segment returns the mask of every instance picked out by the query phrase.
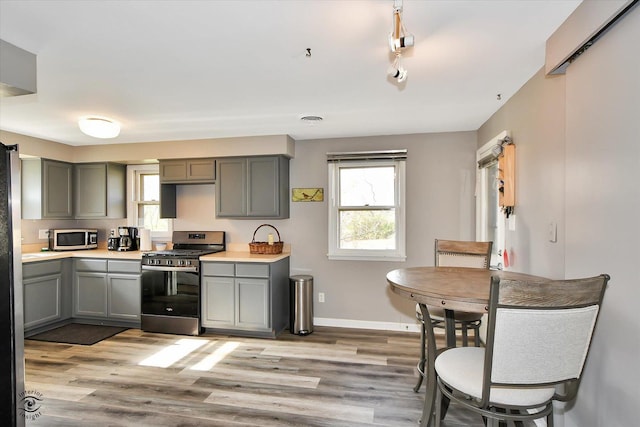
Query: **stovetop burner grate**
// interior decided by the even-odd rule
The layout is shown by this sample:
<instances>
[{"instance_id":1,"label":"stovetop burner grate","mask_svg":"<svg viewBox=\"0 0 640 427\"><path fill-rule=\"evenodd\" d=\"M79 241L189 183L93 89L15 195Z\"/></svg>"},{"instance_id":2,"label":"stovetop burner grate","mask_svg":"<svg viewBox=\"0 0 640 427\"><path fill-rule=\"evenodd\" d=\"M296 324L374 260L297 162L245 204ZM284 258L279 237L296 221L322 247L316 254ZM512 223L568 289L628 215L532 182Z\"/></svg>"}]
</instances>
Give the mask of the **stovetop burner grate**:
<instances>
[{"instance_id":1,"label":"stovetop burner grate","mask_svg":"<svg viewBox=\"0 0 640 427\"><path fill-rule=\"evenodd\" d=\"M173 249L175 250L154 251L146 252L141 256L146 257L161 257L165 258L172 257L178 258L179 257L197 257L205 255L222 251L221 249L217 250L182 249Z\"/></svg>"},{"instance_id":2,"label":"stovetop burner grate","mask_svg":"<svg viewBox=\"0 0 640 427\"><path fill-rule=\"evenodd\" d=\"M225 240L225 232L221 231L174 231L172 241L174 242L172 250L167 250L146 252L141 256L146 259L191 258L197 258L204 255L225 251L226 247Z\"/></svg>"}]
</instances>

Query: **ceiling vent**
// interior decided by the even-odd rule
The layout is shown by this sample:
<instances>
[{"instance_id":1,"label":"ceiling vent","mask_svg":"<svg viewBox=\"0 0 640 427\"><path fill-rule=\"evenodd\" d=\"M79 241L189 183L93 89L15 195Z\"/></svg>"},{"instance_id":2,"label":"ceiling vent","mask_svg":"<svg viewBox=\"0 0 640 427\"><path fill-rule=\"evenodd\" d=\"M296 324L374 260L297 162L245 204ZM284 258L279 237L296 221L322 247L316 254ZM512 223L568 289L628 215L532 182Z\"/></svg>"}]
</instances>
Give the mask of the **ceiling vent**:
<instances>
[{"instance_id":1,"label":"ceiling vent","mask_svg":"<svg viewBox=\"0 0 640 427\"><path fill-rule=\"evenodd\" d=\"M36 79L36 55L20 48L3 40L0 40L0 97L6 97L33 94L37 92Z\"/></svg>"}]
</instances>

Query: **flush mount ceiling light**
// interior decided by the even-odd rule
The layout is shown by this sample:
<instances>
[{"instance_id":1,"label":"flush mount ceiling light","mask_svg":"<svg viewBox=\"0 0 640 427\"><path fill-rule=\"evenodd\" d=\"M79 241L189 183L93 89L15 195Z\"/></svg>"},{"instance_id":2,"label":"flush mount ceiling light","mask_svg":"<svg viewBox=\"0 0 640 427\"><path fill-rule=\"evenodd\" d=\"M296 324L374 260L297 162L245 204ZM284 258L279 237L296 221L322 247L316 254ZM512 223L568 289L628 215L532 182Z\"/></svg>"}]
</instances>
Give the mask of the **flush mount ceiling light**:
<instances>
[{"instance_id":1,"label":"flush mount ceiling light","mask_svg":"<svg viewBox=\"0 0 640 427\"><path fill-rule=\"evenodd\" d=\"M120 132L120 124L110 119L102 117L84 117L79 120L78 124L81 131L87 135L97 138L105 139L114 138L118 136Z\"/></svg>"},{"instance_id":2,"label":"flush mount ceiling light","mask_svg":"<svg viewBox=\"0 0 640 427\"><path fill-rule=\"evenodd\" d=\"M388 71L389 75L400 83L406 80L407 74L407 70L402 66L401 61L402 53L404 49L412 47L414 44L414 36L407 32L402 21L403 5L401 0L394 0L393 17L393 29L389 36L389 46L390 50L395 56L394 61Z\"/></svg>"}]
</instances>

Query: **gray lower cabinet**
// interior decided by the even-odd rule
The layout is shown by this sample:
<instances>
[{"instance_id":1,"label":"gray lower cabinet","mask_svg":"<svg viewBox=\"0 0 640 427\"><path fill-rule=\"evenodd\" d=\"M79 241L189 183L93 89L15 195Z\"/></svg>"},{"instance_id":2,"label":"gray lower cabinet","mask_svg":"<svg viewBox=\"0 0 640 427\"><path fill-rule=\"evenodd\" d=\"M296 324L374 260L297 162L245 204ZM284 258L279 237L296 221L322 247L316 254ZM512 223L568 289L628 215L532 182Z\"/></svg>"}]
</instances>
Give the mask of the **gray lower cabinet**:
<instances>
[{"instance_id":1,"label":"gray lower cabinet","mask_svg":"<svg viewBox=\"0 0 640 427\"><path fill-rule=\"evenodd\" d=\"M141 288L140 261L93 259L82 258L75 260L75 268L73 288L73 317L82 317L119 320L140 322L140 300Z\"/></svg>"},{"instance_id":2,"label":"gray lower cabinet","mask_svg":"<svg viewBox=\"0 0 640 427\"><path fill-rule=\"evenodd\" d=\"M71 317L68 301L69 291L67 284L66 260L53 260L23 264L23 294L24 326L26 331L41 327L67 319Z\"/></svg>"},{"instance_id":3,"label":"gray lower cabinet","mask_svg":"<svg viewBox=\"0 0 640 427\"><path fill-rule=\"evenodd\" d=\"M274 336L286 327L288 316L288 282L289 258L272 263L256 263L204 262L202 268L202 298L201 321L203 327L260 336L265 335Z\"/></svg>"}]
</instances>

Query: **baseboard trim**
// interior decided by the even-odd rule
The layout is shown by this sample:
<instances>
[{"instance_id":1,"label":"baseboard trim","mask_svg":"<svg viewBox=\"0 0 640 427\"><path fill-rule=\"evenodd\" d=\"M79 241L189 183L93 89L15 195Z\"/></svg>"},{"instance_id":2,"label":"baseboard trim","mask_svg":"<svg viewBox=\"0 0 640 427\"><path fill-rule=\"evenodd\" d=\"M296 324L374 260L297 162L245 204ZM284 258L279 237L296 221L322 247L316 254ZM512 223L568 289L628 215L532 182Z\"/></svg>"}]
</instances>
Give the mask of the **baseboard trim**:
<instances>
[{"instance_id":1,"label":"baseboard trim","mask_svg":"<svg viewBox=\"0 0 640 427\"><path fill-rule=\"evenodd\" d=\"M412 332L420 332L420 328L419 324L413 323L382 322L374 321L366 321L346 319L322 318L314 317L314 324L318 326L323 326L358 329L382 330L387 331Z\"/></svg>"}]
</instances>

